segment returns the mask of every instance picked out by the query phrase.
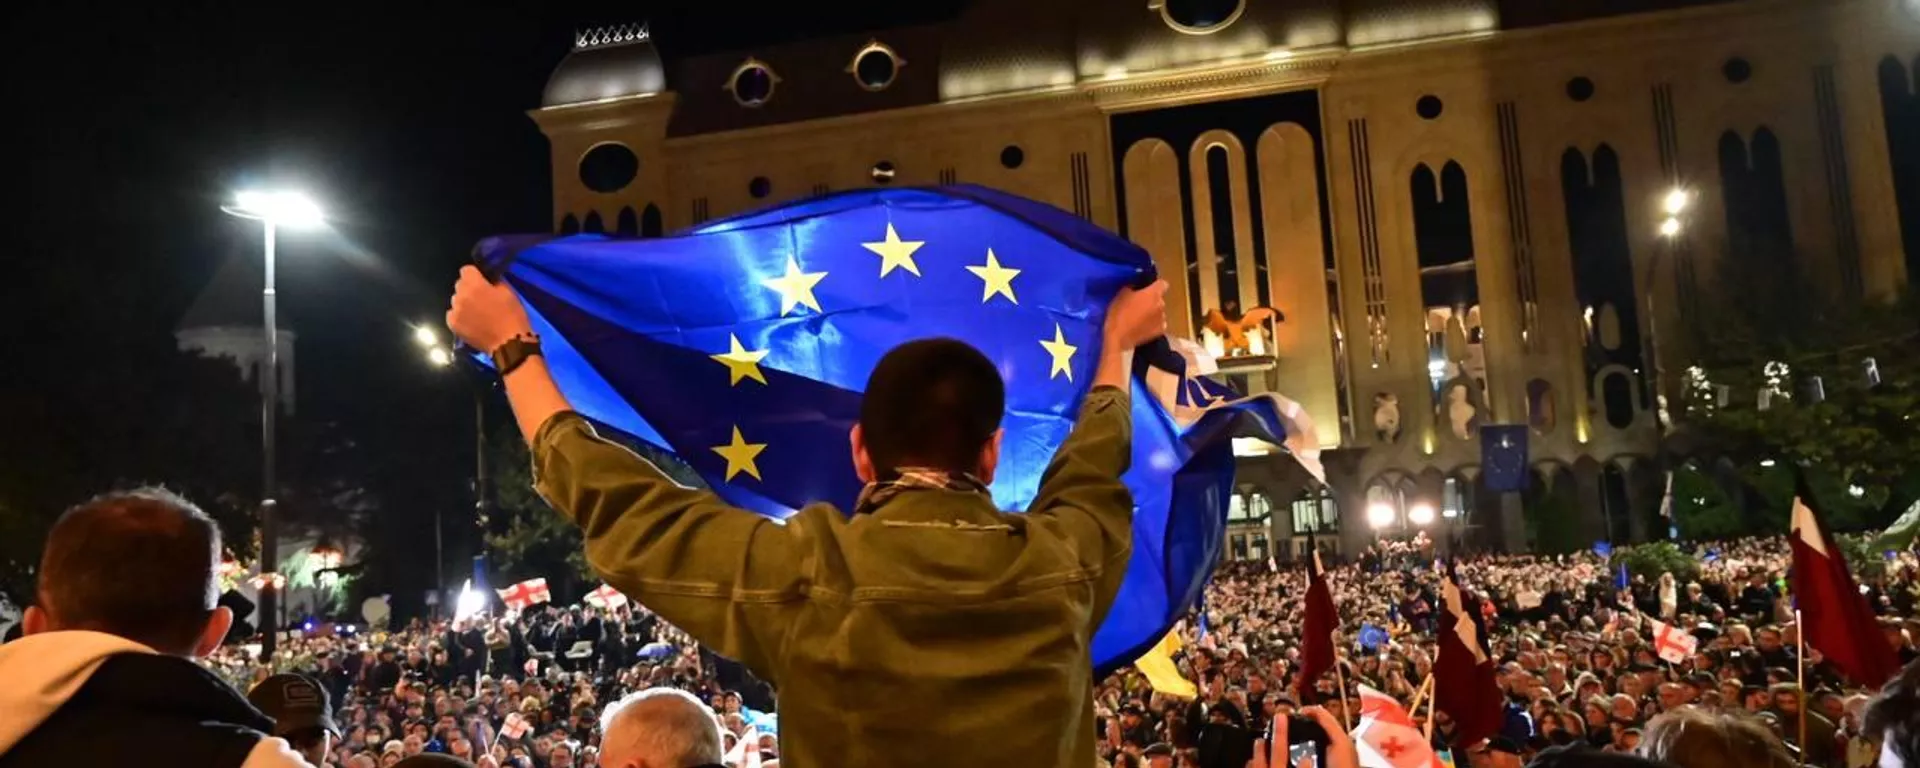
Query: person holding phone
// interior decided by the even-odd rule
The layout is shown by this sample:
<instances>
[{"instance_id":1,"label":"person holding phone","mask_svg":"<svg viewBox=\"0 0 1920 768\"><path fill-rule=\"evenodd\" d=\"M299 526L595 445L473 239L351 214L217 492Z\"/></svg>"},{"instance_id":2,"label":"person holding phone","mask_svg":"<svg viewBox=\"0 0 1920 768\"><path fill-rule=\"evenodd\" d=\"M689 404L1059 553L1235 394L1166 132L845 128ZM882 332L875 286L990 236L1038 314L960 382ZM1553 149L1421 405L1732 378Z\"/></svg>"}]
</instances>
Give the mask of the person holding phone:
<instances>
[{"instance_id":1,"label":"person holding phone","mask_svg":"<svg viewBox=\"0 0 1920 768\"><path fill-rule=\"evenodd\" d=\"M1358 751L1351 737L1332 713L1323 707L1311 706L1301 709L1298 716L1318 725L1326 740L1322 742L1310 739L1292 743L1290 722L1294 716L1289 714L1276 715L1271 722L1269 738L1255 739L1252 759L1247 764L1247 768L1360 768ZM1325 757L1325 764L1318 762L1322 752Z\"/></svg>"}]
</instances>

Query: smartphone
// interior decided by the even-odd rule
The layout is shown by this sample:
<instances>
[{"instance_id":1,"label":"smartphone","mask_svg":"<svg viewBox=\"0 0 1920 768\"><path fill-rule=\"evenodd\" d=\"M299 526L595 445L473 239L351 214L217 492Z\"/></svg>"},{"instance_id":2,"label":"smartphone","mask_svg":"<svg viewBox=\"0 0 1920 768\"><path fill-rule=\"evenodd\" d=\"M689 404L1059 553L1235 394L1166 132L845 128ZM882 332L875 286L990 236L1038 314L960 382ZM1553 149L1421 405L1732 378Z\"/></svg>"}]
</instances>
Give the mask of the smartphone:
<instances>
[{"instance_id":1,"label":"smartphone","mask_svg":"<svg viewBox=\"0 0 1920 768\"><path fill-rule=\"evenodd\" d=\"M1320 768L1318 744L1311 742L1290 744L1288 754L1288 768L1297 768L1301 766L1308 766L1312 768Z\"/></svg>"}]
</instances>

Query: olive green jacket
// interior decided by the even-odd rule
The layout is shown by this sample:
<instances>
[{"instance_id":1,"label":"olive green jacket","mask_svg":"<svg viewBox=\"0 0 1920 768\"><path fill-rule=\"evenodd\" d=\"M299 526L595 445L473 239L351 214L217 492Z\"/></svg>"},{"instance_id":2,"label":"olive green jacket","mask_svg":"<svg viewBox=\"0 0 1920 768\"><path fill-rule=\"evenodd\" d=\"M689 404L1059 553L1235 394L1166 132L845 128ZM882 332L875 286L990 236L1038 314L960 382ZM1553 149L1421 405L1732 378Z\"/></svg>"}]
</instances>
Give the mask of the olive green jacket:
<instances>
[{"instance_id":1,"label":"olive green jacket","mask_svg":"<svg viewBox=\"0 0 1920 768\"><path fill-rule=\"evenodd\" d=\"M636 454L598 436L581 416L561 413L542 427L533 447L536 487L546 500L583 529L587 559L607 582L722 655L737 660L776 686L783 768L874 766L1033 768L1095 765L1090 644L1124 577L1131 548L1132 497L1120 479L1130 460L1130 401L1118 388L1098 388L1085 398L1077 425L1050 464L1026 515L1002 513L985 493L922 489L900 493L869 514L851 517L824 503L807 506L782 524L728 505L710 491L682 488Z\"/></svg>"}]
</instances>

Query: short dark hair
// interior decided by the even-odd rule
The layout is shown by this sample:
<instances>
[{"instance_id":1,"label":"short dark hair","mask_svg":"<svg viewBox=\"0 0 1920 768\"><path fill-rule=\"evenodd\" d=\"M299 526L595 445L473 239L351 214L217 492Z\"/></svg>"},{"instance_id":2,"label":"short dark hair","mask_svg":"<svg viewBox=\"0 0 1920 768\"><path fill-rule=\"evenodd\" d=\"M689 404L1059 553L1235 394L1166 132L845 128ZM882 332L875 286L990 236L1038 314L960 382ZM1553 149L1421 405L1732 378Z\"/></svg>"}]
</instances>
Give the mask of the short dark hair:
<instances>
[{"instance_id":1,"label":"short dark hair","mask_svg":"<svg viewBox=\"0 0 1920 768\"><path fill-rule=\"evenodd\" d=\"M59 629L83 629L109 633L170 653L191 652L218 602L217 568L221 557L221 537L216 523L193 503L164 488L151 487L100 496L66 511L49 531L38 575L38 599Z\"/></svg>"},{"instance_id":2,"label":"short dark hair","mask_svg":"<svg viewBox=\"0 0 1920 768\"><path fill-rule=\"evenodd\" d=\"M998 430L1005 403L1005 386L999 371L983 353L963 342L945 337L907 342L888 351L876 365L867 383L861 406L860 424L868 456L883 477L905 467L925 467L960 472L974 471L981 450Z\"/></svg>"},{"instance_id":3,"label":"short dark hair","mask_svg":"<svg viewBox=\"0 0 1920 768\"><path fill-rule=\"evenodd\" d=\"M1865 709L1862 719L1862 733L1868 740L1882 743L1885 748L1900 758L1903 765L1913 765L1920 761L1920 663L1910 663L1872 699Z\"/></svg>"}]
</instances>

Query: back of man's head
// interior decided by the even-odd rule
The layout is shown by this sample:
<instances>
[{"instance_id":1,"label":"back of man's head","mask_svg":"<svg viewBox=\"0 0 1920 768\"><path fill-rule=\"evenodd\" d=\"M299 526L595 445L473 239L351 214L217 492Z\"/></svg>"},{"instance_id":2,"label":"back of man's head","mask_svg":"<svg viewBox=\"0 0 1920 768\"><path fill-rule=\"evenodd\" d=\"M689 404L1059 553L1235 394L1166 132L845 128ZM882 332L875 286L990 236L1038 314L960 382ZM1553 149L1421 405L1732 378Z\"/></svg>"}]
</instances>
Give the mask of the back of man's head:
<instances>
[{"instance_id":1,"label":"back of man's head","mask_svg":"<svg viewBox=\"0 0 1920 768\"><path fill-rule=\"evenodd\" d=\"M957 472L980 472L982 453L998 430L1005 403L1005 386L999 371L985 355L962 341L945 338L915 340L893 348L882 357L868 379L861 406L860 429L865 449L877 475L884 480L903 468L929 468Z\"/></svg>"},{"instance_id":2,"label":"back of man's head","mask_svg":"<svg viewBox=\"0 0 1920 768\"><path fill-rule=\"evenodd\" d=\"M190 502L165 489L147 488L100 496L65 512L49 532L38 575L38 605L28 611L27 631L90 630L112 634L174 655L202 655L225 633L224 621L215 633L209 619L215 619L218 596L217 570L222 543L216 523Z\"/></svg>"},{"instance_id":3,"label":"back of man's head","mask_svg":"<svg viewBox=\"0 0 1920 768\"><path fill-rule=\"evenodd\" d=\"M608 706L602 714L602 763L612 765L642 762L648 765L677 766L700 766L721 763L724 757L718 721L711 709L687 692L670 688L652 688L634 693Z\"/></svg>"}]
</instances>

